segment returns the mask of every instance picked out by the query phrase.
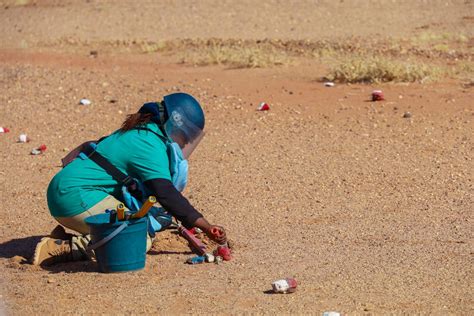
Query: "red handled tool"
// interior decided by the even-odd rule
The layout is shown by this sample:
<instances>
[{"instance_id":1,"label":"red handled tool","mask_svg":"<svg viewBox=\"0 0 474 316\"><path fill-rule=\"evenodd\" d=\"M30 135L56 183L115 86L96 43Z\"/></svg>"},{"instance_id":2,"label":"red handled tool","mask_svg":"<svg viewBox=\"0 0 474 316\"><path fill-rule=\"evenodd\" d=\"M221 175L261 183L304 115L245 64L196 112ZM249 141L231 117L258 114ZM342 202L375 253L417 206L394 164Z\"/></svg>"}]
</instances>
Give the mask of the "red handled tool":
<instances>
[{"instance_id":1,"label":"red handled tool","mask_svg":"<svg viewBox=\"0 0 474 316\"><path fill-rule=\"evenodd\" d=\"M204 256L206 253L206 246L196 237L188 230L184 227L180 225L178 229L179 234L187 240L192 251L194 252L200 256Z\"/></svg>"}]
</instances>

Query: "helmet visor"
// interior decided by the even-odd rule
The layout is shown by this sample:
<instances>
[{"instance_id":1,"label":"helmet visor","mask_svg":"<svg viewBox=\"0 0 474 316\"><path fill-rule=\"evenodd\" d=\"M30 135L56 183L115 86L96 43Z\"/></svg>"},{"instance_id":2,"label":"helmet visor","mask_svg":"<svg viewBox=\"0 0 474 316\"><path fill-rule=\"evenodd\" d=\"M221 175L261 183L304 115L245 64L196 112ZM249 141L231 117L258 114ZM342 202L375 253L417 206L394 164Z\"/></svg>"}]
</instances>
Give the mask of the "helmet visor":
<instances>
[{"instance_id":1,"label":"helmet visor","mask_svg":"<svg viewBox=\"0 0 474 316\"><path fill-rule=\"evenodd\" d=\"M203 132L199 133L201 134L191 142L185 144L182 148L183 155L185 159L188 159L200 142L204 136L205 134L204 130Z\"/></svg>"},{"instance_id":2,"label":"helmet visor","mask_svg":"<svg viewBox=\"0 0 474 316\"><path fill-rule=\"evenodd\" d=\"M178 109L174 109L169 115L168 120L165 122L164 127L166 133L169 138L175 142L178 143L182 150L184 158L187 159L191 154L199 143L202 138L204 134L203 130L197 126Z\"/></svg>"}]
</instances>

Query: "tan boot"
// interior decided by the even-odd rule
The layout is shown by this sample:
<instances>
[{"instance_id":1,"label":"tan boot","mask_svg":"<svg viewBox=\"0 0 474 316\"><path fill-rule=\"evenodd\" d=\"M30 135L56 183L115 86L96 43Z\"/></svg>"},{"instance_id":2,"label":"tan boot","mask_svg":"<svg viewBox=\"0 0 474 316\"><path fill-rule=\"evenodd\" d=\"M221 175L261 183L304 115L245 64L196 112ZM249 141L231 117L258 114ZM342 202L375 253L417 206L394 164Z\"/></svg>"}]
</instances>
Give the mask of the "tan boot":
<instances>
[{"instance_id":1,"label":"tan boot","mask_svg":"<svg viewBox=\"0 0 474 316\"><path fill-rule=\"evenodd\" d=\"M32 259L32 264L37 265L45 266L49 266L55 264L55 263L73 261L71 244L69 240L55 239L49 237L45 237L37 244L34 255Z\"/></svg>"},{"instance_id":2,"label":"tan boot","mask_svg":"<svg viewBox=\"0 0 474 316\"><path fill-rule=\"evenodd\" d=\"M57 225L51 232L49 235L49 237L56 239L69 240L75 235L68 233L67 234L63 226L59 225Z\"/></svg>"}]
</instances>

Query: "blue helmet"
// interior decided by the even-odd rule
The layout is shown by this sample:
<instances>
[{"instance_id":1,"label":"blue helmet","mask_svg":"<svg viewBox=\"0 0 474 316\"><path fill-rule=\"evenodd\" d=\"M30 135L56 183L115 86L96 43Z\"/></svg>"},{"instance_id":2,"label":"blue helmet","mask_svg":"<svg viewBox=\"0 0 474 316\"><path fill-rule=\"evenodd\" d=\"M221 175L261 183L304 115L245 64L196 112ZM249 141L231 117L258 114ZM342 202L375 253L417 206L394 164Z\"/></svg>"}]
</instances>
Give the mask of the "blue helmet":
<instances>
[{"instance_id":1,"label":"blue helmet","mask_svg":"<svg viewBox=\"0 0 474 316\"><path fill-rule=\"evenodd\" d=\"M164 106L166 110L167 118L165 125L171 120L171 123L182 130L190 139L194 139L196 130L203 131L205 124L205 118L204 113L200 105L196 99L190 95L185 93L174 93L163 97ZM183 125L178 124L181 117Z\"/></svg>"},{"instance_id":2,"label":"blue helmet","mask_svg":"<svg viewBox=\"0 0 474 316\"><path fill-rule=\"evenodd\" d=\"M165 121L163 125L165 131L168 137L179 144L183 150L183 154L188 157L202 138L205 124L205 118L204 113L200 105L196 99L190 95L185 93L174 93L163 97L163 103L165 110Z\"/></svg>"},{"instance_id":3,"label":"blue helmet","mask_svg":"<svg viewBox=\"0 0 474 316\"><path fill-rule=\"evenodd\" d=\"M152 114L152 121L156 122L164 131L169 138L180 145L183 150L183 154L188 157L202 138L205 121L204 113L200 105L196 99L190 95L185 93L174 93L163 97L163 102L152 102L146 103L140 108L139 113L148 113Z\"/></svg>"}]
</instances>

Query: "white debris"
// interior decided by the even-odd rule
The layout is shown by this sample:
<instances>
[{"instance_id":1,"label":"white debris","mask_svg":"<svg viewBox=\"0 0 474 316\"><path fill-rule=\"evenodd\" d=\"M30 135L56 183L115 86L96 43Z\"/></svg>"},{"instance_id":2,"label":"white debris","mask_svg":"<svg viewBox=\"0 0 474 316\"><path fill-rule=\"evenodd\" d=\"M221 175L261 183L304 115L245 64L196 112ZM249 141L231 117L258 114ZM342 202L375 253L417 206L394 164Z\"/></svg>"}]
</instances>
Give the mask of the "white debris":
<instances>
[{"instance_id":1,"label":"white debris","mask_svg":"<svg viewBox=\"0 0 474 316\"><path fill-rule=\"evenodd\" d=\"M18 142L23 143L25 143L29 141L29 140L26 134L20 134L19 137Z\"/></svg>"},{"instance_id":2,"label":"white debris","mask_svg":"<svg viewBox=\"0 0 474 316\"><path fill-rule=\"evenodd\" d=\"M211 253L206 253L205 256L206 258L206 262L211 263L215 261L215 259L214 255L210 254Z\"/></svg>"},{"instance_id":3,"label":"white debris","mask_svg":"<svg viewBox=\"0 0 474 316\"><path fill-rule=\"evenodd\" d=\"M325 81L324 86L329 87L334 87L335 85L335 83L333 82L326 82Z\"/></svg>"},{"instance_id":4,"label":"white debris","mask_svg":"<svg viewBox=\"0 0 474 316\"><path fill-rule=\"evenodd\" d=\"M220 256L215 256L214 261L216 264L221 264L223 262L223 258Z\"/></svg>"},{"instance_id":5,"label":"white debris","mask_svg":"<svg viewBox=\"0 0 474 316\"><path fill-rule=\"evenodd\" d=\"M91 103L92 102L88 99L84 98L80 100L80 104L83 105L90 105Z\"/></svg>"}]
</instances>

